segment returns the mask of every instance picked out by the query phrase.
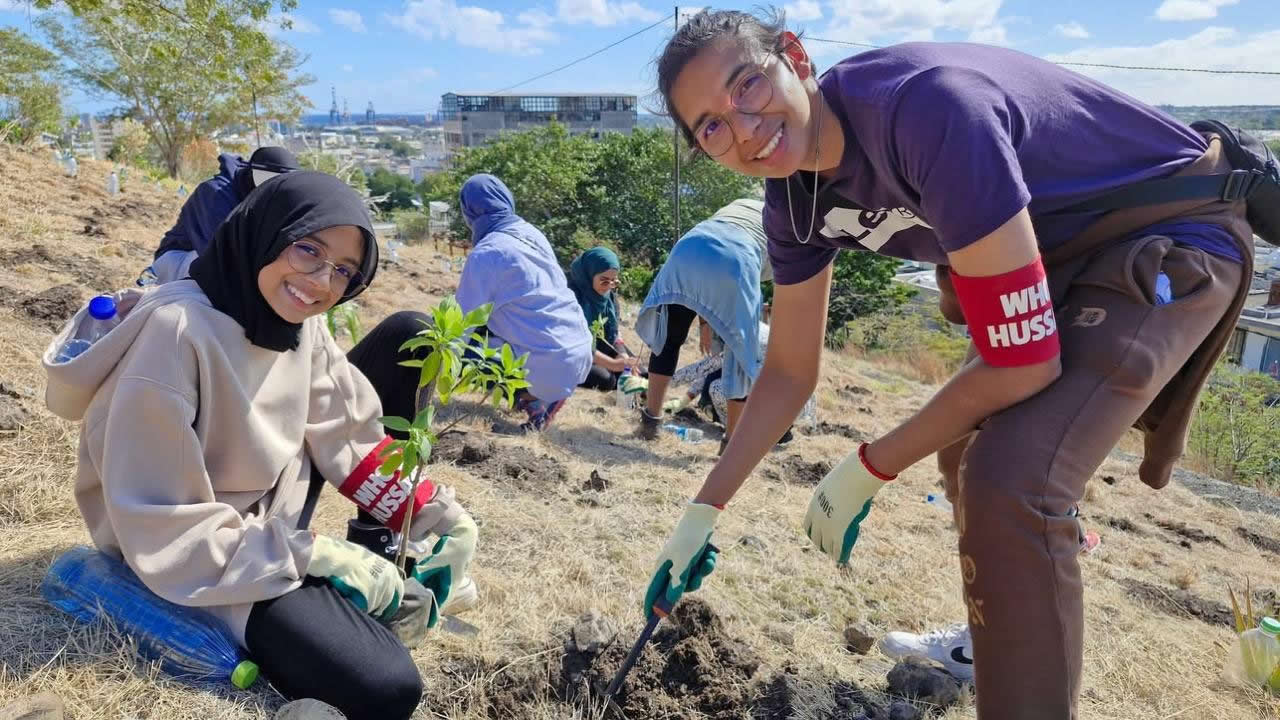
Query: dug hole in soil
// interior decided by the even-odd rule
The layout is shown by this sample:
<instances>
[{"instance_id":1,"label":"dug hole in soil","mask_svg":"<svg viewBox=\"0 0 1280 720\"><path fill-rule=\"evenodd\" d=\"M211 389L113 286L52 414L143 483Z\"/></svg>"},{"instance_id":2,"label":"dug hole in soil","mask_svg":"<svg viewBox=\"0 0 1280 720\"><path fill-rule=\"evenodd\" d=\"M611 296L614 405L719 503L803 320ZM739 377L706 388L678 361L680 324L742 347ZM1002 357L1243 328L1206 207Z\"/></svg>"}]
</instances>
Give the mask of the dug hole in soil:
<instances>
[{"instance_id":1,"label":"dug hole in soil","mask_svg":"<svg viewBox=\"0 0 1280 720\"><path fill-rule=\"evenodd\" d=\"M659 626L610 704L605 708L605 692L639 634L640 627L620 626L594 611L578 619L566 634L561 647L528 656L540 658L535 662L505 661L482 663L463 661L442 666L442 674L450 681L433 690L447 697L460 691L450 684L474 685L478 676L485 677L486 690L478 702L490 719L523 717L534 702L551 701L590 709L589 716L621 720L668 720L700 718L721 720L910 720L924 717L922 710L906 701L869 695L854 684L820 672L803 672L789 666L770 674L761 672L762 662L755 649L728 634L722 620L705 601L687 596ZM934 698L937 707L957 701L959 686L941 671L935 671L951 685ZM890 673L891 683L895 674L921 676L905 663Z\"/></svg>"}]
</instances>

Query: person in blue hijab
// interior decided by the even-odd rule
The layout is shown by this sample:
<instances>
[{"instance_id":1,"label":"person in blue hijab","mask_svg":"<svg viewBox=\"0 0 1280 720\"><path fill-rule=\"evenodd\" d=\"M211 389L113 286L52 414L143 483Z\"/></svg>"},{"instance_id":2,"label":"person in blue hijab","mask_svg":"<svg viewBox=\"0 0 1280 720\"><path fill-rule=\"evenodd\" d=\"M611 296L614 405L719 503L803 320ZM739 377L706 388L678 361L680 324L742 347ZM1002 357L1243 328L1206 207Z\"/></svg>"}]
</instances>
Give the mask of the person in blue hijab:
<instances>
[{"instance_id":1,"label":"person in blue hijab","mask_svg":"<svg viewBox=\"0 0 1280 720\"><path fill-rule=\"evenodd\" d=\"M528 414L525 430L544 430L592 367L593 339L583 314L550 245L543 233L516 214L515 198L505 184L494 175L480 174L470 177L460 189L460 203L465 220L473 234L473 247L463 268L456 297L464 312L491 302L493 307L487 326L489 346L498 347L507 342L517 355L526 353L529 389L517 395L517 408Z\"/></svg>"},{"instance_id":2,"label":"person in blue hijab","mask_svg":"<svg viewBox=\"0 0 1280 720\"><path fill-rule=\"evenodd\" d=\"M568 276L569 287L576 297L589 327L594 327L597 322L602 322L603 336L596 338L592 369L581 385L586 388L607 391L615 389L619 375L627 368L637 368L639 361L626 348L619 331L619 307L615 296L620 268L619 258L611 249L596 247L582 253L572 262Z\"/></svg>"}]
</instances>

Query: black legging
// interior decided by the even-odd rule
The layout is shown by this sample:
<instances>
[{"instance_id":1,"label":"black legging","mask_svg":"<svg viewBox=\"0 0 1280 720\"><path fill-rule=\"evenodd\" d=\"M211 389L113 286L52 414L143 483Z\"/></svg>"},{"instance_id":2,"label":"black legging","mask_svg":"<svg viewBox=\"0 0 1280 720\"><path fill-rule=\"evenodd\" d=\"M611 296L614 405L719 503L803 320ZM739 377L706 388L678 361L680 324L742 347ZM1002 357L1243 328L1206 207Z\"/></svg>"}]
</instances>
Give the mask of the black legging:
<instances>
[{"instance_id":1,"label":"black legging","mask_svg":"<svg viewBox=\"0 0 1280 720\"><path fill-rule=\"evenodd\" d=\"M681 305L670 304L665 306L667 315L667 327L665 343L660 352L651 355L648 372L671 377L678 366L680 348L687 339L689 330L696 315L693 310Z\"/></svg>"},{"instance_id":2,"label":"black legging","mask_svg":"<svg viewBox=\"0 0 1280 720\"><path fill-rule=\"evenodd\" d=\"M423 687L419 671L404 645L390 631L337 592L324 580L308 576L301 587L280 597L255 603L250 613L245 634L247 650L274 686L288 698L315 698L335 706L351 720L409 719L420 701ZM419 369L399 366L401 344L422 329L423 313L399 312L385 319L348 353L348 360L368 378L380 398L385 415L413 418ZM313 471L312 495L323 487L324 479ZM361 519L370 524L379 524L372 516L360 512Z\"/></svg>"},{"instance_id":3,"label":"black legging","mask_svg":"<svg viewBox=\"0 0 1280 720\"><path fill-rule=\"evenodd\" d=\"M611 371L606 368L593 364L586 378L579 386L584 388L605 391L611 391L616 388L617 380L620 374ZM618 357L618 352L603 339L598 339L594 349L612 358Z\"/></svg>"}]
</instances>

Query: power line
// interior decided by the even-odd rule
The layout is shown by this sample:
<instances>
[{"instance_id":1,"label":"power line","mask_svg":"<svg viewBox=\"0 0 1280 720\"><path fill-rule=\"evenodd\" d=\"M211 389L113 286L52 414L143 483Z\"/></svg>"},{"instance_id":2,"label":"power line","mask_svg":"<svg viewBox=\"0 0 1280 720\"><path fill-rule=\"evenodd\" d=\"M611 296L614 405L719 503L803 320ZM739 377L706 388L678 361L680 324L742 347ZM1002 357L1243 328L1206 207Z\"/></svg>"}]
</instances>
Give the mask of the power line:
<instances>
[{"instance_id":1,"label":"power line","mask_svg":"<svg viewBox=\"0 0 1280 720\"><path fill-rule=\"evenodd\" d=\"M1157 66L1144 66L1098 63L1057 61L1057 65L1131 70L1177 72L1191 72L1211 74L1232 75L1279 76L1280 71L1231 69L1222 69L1187 67ZM819 42L842 45L879 49L884 47L878 45L813 37L807 37L803 39Z\"/></svg>"},{"instance_id":2,"label":"power line","mask_svg":"<svg viewBox=\"0 0 1280 720\"><path fill-rule=\"evenodd\" d=\"M492 94L500 94L543 78L566 69L602 53L667 22L673 15L668 14L652 24L599 49L563 65L530 78L493 92Z\"/></svg>"}]
</instances>

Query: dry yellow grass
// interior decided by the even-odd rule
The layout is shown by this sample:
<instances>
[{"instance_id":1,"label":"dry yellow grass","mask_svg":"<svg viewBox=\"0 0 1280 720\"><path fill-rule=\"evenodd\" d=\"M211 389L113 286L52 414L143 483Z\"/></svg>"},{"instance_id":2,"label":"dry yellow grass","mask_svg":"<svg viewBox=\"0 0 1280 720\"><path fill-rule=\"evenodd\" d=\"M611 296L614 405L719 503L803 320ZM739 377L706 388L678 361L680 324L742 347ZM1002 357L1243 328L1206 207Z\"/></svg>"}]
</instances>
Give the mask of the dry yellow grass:
<instances>
[{"instance_id":1,"label":"dry yellow grass","mask_svg":"<svg viewBox=\"0 0 1280 720\"><path fill-rule=\"evenodd\" d=\"M478 719L480 702L510 668L539 661L569 620L593 606L622 622L622 642L630 642L642 624L637 605L654 557L686 501L713 463L715 444L645 443L631 437L632 423L611 407L610 396L585 392L574 397L549 433L535 438L493 438L501 447L519 444L562 463L570 480L529 490L484 480L455 467L433 467L435 480L452 483L481 525L482 539L474 570L483 602L464 619L482 628L477 639L437 633L414 653L429 688L417 718ZM1238 525L1272 538L1280 537L1280 519L1211 504L1176 485L1156 494L1138 482L1134 464L1111 460L1098 473L1118 479L1091 492L1084 510L1087 526L1102 533L1103 547L1082 561L1087 590L1087 639L1081 715L1088 720L1119 719L1250 720L1280 716L1280 699L1225 686L1218 677L1231 630L1158 611L1130 596L1126 582L1137 580L1171 593L1179 588L1216 603L1226 602L1226 584L1280 585L1277 561L1234 533ZM769 673L787 663L802 671L829 672L868 688L880 688L891 662L876 651L862 658L843 650L842 629L854 620L875 631L929 629L964 617L950 520L921 501L938 483L931 464L922 462L878 498L849 571L839 572L810 546L798 528L811 488L766 479L759 470L725 514L717 533L724 560L699 594L723 616L730 631L759 652ZM62 695L76 719L161 718L180 720L268 717L281 700L264 687L249 693L194 691L136 664L117 636L100 629L76 628L41 601L37 586L53 557L69 546L89 540L70 497L78 430L42 410L43 377L37 358L52 334L12 306L14 297L78 278L39 261L0 268L0 351L0 382L34 396L22 398L29 420L16 435L0 436L0 703L46 689ZM46 156L0 147L0 255L42 243L53 256L91 259L102 281L131 282L175 214L179 203L167 190L129 187L124 198L109 199L100 186L108 167L86 161L78 184L57 176ZM887 430L926 399L933 388L853 358L829 353L819 394L820 418L873 434ZM404 248L404 268L385 271L360 303L366 328L396 308L422 308L452 289L432 247ZM853 447L850 439L804 435L766 461L763 470L788 455L835 462ZM327 492L316 518L318 530L341 534L350 505ZM1197 542L1189 550L1145 515L1206 530L1223 543ZM146 209L151 218L102 213L104 237L83 236L84 216L128 202ZM612 482L599 507L582 506L575 490L596 468ZM575 718L573 709L543 699L527 706L521 718ZM473 661L481 668L471 682L443 681L438 669ZM765 542L763 553L737 544L747 534ZM947 719L974 716L968 704L944 714ZM870 396L839 392L849 384L871 389ZM1142 535L1117 529L1128 520ZM487 434L479 420L469 431Z\"/></svg>"}]
</instances>

